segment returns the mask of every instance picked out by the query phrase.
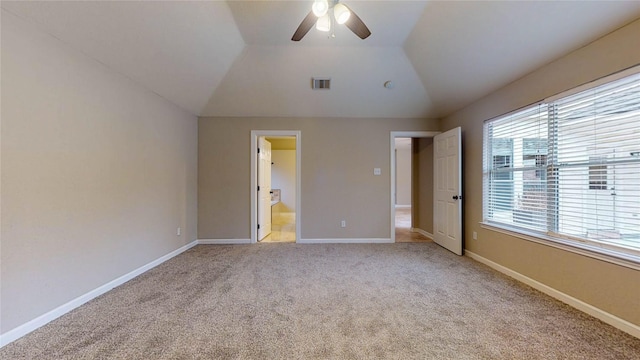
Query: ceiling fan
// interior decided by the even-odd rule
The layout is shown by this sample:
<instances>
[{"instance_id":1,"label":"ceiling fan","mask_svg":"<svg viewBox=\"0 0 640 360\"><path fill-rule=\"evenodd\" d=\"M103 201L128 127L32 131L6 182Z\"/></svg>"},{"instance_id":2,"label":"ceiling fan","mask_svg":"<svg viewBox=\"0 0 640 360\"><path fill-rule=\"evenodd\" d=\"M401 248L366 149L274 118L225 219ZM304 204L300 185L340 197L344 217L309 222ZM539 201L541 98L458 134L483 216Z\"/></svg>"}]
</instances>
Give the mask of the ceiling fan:
<instances>
[{"instance_id":1,"label":"ceiling fan","mask_svg":"<svg viewBox=\"0 0 640 360\"><path fill-rule=\"evenodd\" d=\"M316 28L321 31L329 32L334 21L340 24L344 24L354 33L363 40L372 34L361 19L350 9L345 5L336 0L314 0L311 11L303 20L293 35L291 41L300 41L315 24Z\"/></svg>"}]
</instances>

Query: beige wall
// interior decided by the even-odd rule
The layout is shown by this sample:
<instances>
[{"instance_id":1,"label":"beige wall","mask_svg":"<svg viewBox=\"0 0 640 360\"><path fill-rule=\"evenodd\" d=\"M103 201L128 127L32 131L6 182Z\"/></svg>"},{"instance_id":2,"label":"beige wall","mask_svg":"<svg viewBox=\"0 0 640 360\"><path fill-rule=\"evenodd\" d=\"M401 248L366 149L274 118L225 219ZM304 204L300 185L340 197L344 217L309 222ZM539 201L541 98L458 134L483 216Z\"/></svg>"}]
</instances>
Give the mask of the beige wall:
<instances>
[{"instance_id":1,"label":"beige wall","mask_svg":"<svg viewBox=\"0 0 640 360\"><path fill-rule=\"evenodd\" d=\"M412 204L411 199L411 178L412 174L411 163L411 145L396 147L396 192L397 190L396 199L396 205L410 206Z\"/></svg>"},{"instance_id":2,"label":"beige wall","mask_svg":"<svg viewBox=\"0 0 640 360\"><path fill-rule=\"evenodd\" d=\"M279 212L295 212L296 208L296 150L272 150L272 153L271 184L272 189L281 189L281 202L277 204Z\"/></svg>"},{"instance_id":3,"label":"beige wall","mask_svg":"<svg viewBox=\"0 0 640 360\"><path fill-rule=\"evenodd\" d=\"M413 140L412 147L413 158L412 156L414 173L413 174L413 191L414 197L413 201L414 205L412 209L413 221L413 227L420 229L428 233L433 234L433 144L433 138L417 138Z\"/></svg>"},{"instance_id":4,"label":"beige wall","mask_svg":"<svg viewBox=\"0 0 640 360\"><path fill-rule=\"evenodd\" d=\"M197 142L197 119L157 96L43 33L3 10L1 76L2 97L1 182L2 214L1 225L1 333L6 332L183 246L196 238ZM177 226L182 227L182 236L176 236Z\"/></svg>"},{"instance_id":5,"label":"beige wall","mask_svg":"<svg viewBox=\"0 0 640 360\"><path fill-rule=\"evenodd\" d=\"M198 236L202 239L250 239L250 130L301 130L301 214L301 239L352 238L390 238L390 131L404 131L435 130L438 122L416 119L268 118L199 118L198 137ZM374 167L382 168L382 176L373 176ZM346 219L347 227L342 229L339 222Z\"/></svg>"},{"instance_id":6,"label":"beige wall","mask_svg":"<svg viewBox=\"0 0 640 360\"><path fill-rule=\"evenodd\" d=\"M482 125L485 120L516 109L587 82L640 63L640 19L562 58L491 94L470 106L455 113L441 121L443 131L461 125L463 138L464 186L464 228L465 248L470 251L637 325L640 325L640 309L637 304L640 297L640 271L620 266L480 228L479 224L482 219ZM478 231L478 240L472 240L472 231Z\"/></svg>"},{"instance_id":7,"label":"beige wall","mask_svg":"<svg viewBox=\"0 0 640 360\"><path fill-rule=\"evenodd\" d=\"M270 142L272 146L272 150L295 150L296 148L296 141L295 137L283 138L276 138L266 137L269 142Z\"/></svg>"}]
</instances>

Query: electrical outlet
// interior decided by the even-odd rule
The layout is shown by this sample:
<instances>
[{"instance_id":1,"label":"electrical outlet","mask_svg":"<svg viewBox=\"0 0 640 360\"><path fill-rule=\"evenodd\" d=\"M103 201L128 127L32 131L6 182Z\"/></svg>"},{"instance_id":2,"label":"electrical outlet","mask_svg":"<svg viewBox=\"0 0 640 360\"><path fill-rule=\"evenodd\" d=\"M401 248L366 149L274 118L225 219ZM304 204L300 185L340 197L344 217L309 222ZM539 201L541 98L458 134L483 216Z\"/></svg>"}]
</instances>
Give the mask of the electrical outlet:
<instances>
[{"instance_id":1,"label":"electrical outlet","mask_svg":"<svg viewBox=\"0 0 640 360\"><path fill-rule=\"evenodd\" d=\"M341 222L341 227L344 228L346 227L346 222L347 221L343 220Z\"/></svg>"},{"instance_id":2,"label":"electrical outlet","mask_svg":"<svg viewBox=\"0 0 640 360\"><path fill-rule=\"evenodd\" d=\"M473 231L472 236L473 236L473 240L477 240L477 232L475 231Z\"/></svg>"},{"instance_id":3,"label":"electrical outlet","mask_svg":"<svg viewBox=\"0 0 640 360\"><path fill-rule=\"evenodd\" d=\"M179 236L181 235L181 227L178 227L176 231L176 235Z\"/></svg>"},{"instance_id":4,"label":"electrical outlet","mask_svg":"<svg viewBox=\"0 0 640 360\"><path fill-rule=\"evenodd\" d=\"M379 176L377 175L381 175L381 168L374 168L374 175Z\"/></svg>"}]
</instances>

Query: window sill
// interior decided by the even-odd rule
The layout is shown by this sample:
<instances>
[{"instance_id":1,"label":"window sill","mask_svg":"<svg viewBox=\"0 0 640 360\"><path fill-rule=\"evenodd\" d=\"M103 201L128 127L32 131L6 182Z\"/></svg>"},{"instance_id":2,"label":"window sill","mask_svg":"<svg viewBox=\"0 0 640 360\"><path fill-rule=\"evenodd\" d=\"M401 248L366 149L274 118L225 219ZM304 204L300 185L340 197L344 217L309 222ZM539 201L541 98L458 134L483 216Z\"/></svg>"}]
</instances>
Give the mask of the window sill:
<instances>
[{"instance_id":1,"label":"window sill","mask_svg":"<svg viewBox=\"0 0 640 360\"><path fill-rule=\"evenodd\" d=\"M574 241L549 236L545 234L506 225L487 222L480 222L481 227L485 229L494 231L516 237L525 240L560 249L585 256L622 266L636 270L640 270L640 256L615 251L610 249L602 248Z\"/></svg>"}]
</instances>

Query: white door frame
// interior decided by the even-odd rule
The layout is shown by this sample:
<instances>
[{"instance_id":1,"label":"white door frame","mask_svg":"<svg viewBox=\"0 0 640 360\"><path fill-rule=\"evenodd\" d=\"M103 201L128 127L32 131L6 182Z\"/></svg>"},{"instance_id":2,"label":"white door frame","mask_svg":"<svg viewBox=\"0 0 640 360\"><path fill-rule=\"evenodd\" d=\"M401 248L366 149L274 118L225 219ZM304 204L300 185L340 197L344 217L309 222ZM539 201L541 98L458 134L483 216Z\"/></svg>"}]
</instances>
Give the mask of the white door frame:
<instances>
[{"instance_id":1,"label":"white door frame","mask_svg":"<svg viewBox=\"0 0 640 360\"><path fill-rule=\"evenodd\" d=\"M395 138L432 138L442 132L437 131L390 131L390 159L391 163L390 170L390 212L391 216L390 221L390 236L391 242L395 242L395 197L396 175L395 143ZM412 177L412 183L413 181L413 175ZM430 191L434 191L431 188Z\"/></svg>"},{"instance_id":2,"label":"white door frame","mask_svg":"<svg viewBox=\"0 0 640 360\"><path fill-rule=\"evenodd\" d=\"M251 243L257 243L257 155L257 144L259 136L288 136L295 137L296 141L296 230L296 242L300 240L301 226L301 138L301 131L297 130L251 130L251 187L250 191L251 197L251 218L250 222L251 236Z\"/></svg>"}]
</instances>

